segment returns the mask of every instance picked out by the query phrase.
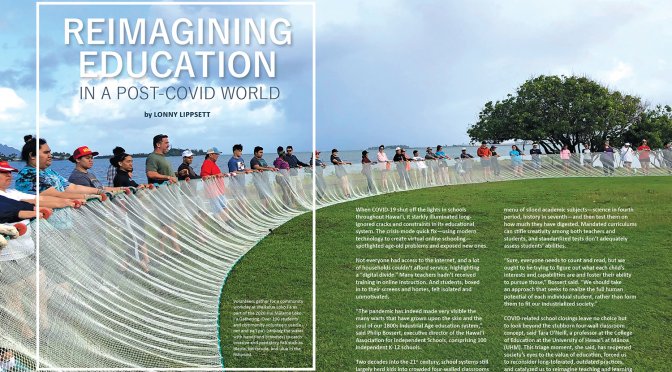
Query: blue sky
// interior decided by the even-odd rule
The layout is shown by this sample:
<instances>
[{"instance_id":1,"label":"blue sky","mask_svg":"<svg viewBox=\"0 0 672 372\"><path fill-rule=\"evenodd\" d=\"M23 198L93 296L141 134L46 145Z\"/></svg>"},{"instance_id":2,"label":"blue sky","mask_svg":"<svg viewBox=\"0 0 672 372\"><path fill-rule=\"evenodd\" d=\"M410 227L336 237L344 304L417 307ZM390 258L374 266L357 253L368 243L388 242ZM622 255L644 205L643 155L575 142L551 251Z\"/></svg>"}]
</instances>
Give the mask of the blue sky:
<instances>
[{"instance_id":1,"label":"blue sky","mask_svg":"<svg viewBox=\"0 0 672 372\"><path fill-rule=\"evenodd\" d=\"M652 104L672 104L669 73L672 66L672 3L663 1L485 1L317 0L317 148L359 149L380 144L436 145L468 142L466 131L486 101L501 99L530 77L542 74L584 74L614 89L639 96ZM118 144L131 151L148 151L153 133L168 133L175 147L205 148L213 145L226 149L239 142L249 149L258 144L268 148L290 144L303 151L311 146L311 117L310 12L304 7L246 7L238 10L175 6L162 7L50 8L41 18L41 133L56 151L71 151L83 143L105 154ZM217 111L212 119L191 121L143 119L142 111L161 109L159 102L130 102L82 104L75 95L79 82L76 49L63 47L61 22L64 15L92 16L101 13L106 17L136 16L172 18L178 15L202 16L286 16L296 23L293 47L278 50L279 70L276 81L244 81L240 84L272 84L282 87L283 99L270 103L230 102L193 102L169 108ZM0 142L19 148L24 134L35 132L35 29L34 4L28 1L3 1L0 19L0 123L3 135ZM126 81L106 81L107 85L122 84ZM209 81L209 85L223 85L221 81ZM195 84L186 80L172 84Z\"/></svg>"}]
</instances>

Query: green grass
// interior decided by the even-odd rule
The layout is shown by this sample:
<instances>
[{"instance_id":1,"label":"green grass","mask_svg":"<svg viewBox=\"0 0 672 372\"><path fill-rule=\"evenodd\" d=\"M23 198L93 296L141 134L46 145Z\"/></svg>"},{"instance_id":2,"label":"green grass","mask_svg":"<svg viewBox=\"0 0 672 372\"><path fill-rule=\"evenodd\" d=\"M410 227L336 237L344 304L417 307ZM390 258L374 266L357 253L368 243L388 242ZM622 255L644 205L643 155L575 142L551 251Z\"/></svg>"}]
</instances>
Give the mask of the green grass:
<instances>
[{"instance_id":1,"label":"green grass","mask_svg":"<svg viewBox=\"0 0 672 372\"><path fill-rule=\"evenodd\" d=\"M627 270L634 276L624 284L626 293L637 294L637 300L621 302L607 300L590 309L543 308L538 314L595 316L613 314L628 316L633 350L628 352L625 364L637 371L672 371L669 353L672 348L672 287L670 242L670 229L672 202L672 180L668 177L639 177L635 178L587 178L546 179L452 186L383 195L317 210L317 371L355 371L355 360L392 359L489 359L492 372L503 370L502 315L531 314L531 309L506 308L502 305L504 257L618 257L627 259ZM231 303L235 298L304 298L306 313L310 313L311 287L310 275L311 235L310 213L284 224L261 242L237 264L224 287L220 314L222 347L226 367L310 367L310 317L304 317L307 332L304 353L259 355L252 358L234 358L231 353ZM478 241L489 245L485 250L422 250L361 251L354 249L355 207L417 207L467 207L479 231ZM423 347L422 351L362 352L355 350L355 312L356 308L469 308L478 310L489 342L479 345L440 345ZM637 228L622 230L628 243L573 243L565 250L503 250L503 208L524 207L635 207L630 220L639 223ZM479 277L481 284L471 293L396 294L384 302L355 300L355 259L382 256L409 258L421 256L440 257L477 257L481 259Z\"/></svg>"}]
</instances>

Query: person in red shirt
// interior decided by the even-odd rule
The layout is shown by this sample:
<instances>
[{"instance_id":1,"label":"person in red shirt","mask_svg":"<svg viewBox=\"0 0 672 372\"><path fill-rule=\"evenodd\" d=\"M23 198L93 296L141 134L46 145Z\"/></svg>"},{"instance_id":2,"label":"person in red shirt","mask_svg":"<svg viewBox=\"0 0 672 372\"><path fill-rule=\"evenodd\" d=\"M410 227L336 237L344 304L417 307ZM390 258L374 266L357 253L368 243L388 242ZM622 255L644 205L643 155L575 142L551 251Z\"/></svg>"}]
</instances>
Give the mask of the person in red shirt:
<instances>
[{"instance_id":1,"label":"person in red shirt","mask_svg":"<svg viewBox=\"0 0 672 372\"><path fill-rule=\"evenodd\" d=\"M646 139L643 139L641 145L637 149L639 155L639 159L644 175L648 175L649 171L650 163L650 154L651 150L648 144Z\"/></svg>"},{"instance_id":2,"label":"person in red shirt","mask_svg":"<svg viewBox=\"0 0 672 372\"><path fill-rule=\"evenodd\" d=\"M492 174L491 169L491 161L492 153L490 149L487 145L485 141L483 141L480 146L477 150L477 155L480 159L481 165L483 169L484 173L484 177L487 181L487 179L491 178Z\"/></svg>"},{"instance_id":3,"label":"person in red shirt","mask_svg":"<svg viewBox=\"0 0 672 372\"><path fill-rule=\"evenodd\" d=\"M214 212L224 219L227 220L226 211L225 183L221 177L227 175L222 173L216 162L221 153L215 146L206 151L206 157L201 167L201 176L205 183L205 193L209 199Z\"/></svg>"}]
</instances>

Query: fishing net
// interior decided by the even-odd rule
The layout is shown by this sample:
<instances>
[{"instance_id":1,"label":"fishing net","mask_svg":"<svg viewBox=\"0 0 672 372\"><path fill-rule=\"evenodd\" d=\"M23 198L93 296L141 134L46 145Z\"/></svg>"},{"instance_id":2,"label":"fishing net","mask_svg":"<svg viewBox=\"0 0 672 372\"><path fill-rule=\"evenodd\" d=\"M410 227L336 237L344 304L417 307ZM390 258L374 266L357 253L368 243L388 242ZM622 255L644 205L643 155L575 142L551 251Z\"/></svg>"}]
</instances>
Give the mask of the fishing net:
<instances>
[{"instance_id":1,"label":"fishing net","mask_svg":"<svg viewBox=\"0 0 672 372\"><path fill-rule=\"evenodd\" d=\"M35 369L37 361L42 368L219 368L225 364L221 357L218 327L219 297L227 275L236 262L272 229L313 208L313 178L317 208L371 195L426 187L530 178L667 175L672 171L672 162L666 162L661 152L654 152L647 170L638 160L625 167L617 152L613 154L595 154L585 158L577 153L563 159L558 155L509 157L505 156L488 159L439 159L408 162L318 166L297 171L261 172L233 177L198 180L120 194L103 202L91 201L79 209L61 209L39 224L39 254L32 249L37 238L35 222L29 224L29 231L19 239L9 240L9 247L23 246L20 255L0 262L0 323L2 327L0 347L13 351L15 361L27 370ZM39 327L35 317L38 297L40 306ZM40 274L37 282L35 272L38 255ZM39 332L39 345L35 336Z\"/></svg>"}]
</instances>

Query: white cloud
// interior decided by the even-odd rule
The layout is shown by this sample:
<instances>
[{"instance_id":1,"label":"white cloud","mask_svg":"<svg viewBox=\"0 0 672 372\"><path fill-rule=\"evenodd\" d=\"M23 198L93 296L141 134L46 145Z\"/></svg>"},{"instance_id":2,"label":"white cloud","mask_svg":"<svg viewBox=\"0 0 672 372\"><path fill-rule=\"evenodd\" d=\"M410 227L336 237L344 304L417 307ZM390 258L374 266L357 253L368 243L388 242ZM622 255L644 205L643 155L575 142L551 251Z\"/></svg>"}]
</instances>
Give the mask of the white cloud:
<instances>
[{"instance_id":1,"label":"white cloud","mask_svg":"<svg viewBox=\"0 0 672 372\"><path fill-rule=\"evenodd\" d=\"M626 63L619 61L616 66L609 70L604 73L603 74L605 80L608 84L612 85L617 83L624 79L631 77L633 74L633 70L632 66Z\"/></svg>"},{"instance_id":2,"label":"white cloud","mask_svg":"<svg viewBox=\"0 0 672 372\"><path fill-rule=\"evenodd\" d=\"M18 112L15 110L21 110L27 106L26 102L16 93L13 89L4 87L0 87L0 121L13 121L18 119L22 112Z\"/></svg>"}]
</instances>

